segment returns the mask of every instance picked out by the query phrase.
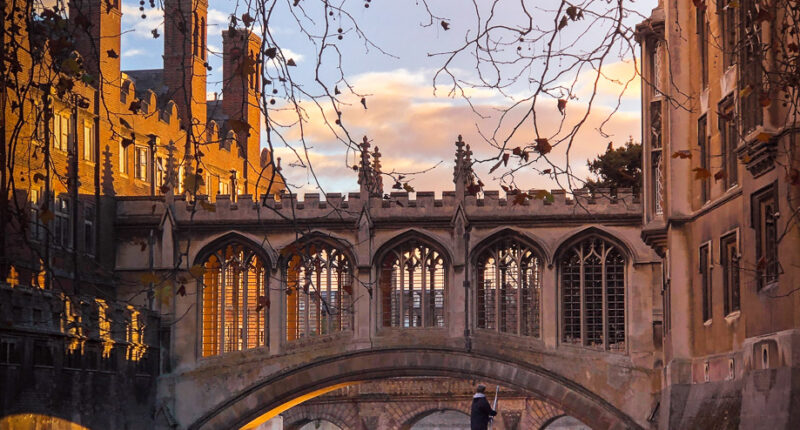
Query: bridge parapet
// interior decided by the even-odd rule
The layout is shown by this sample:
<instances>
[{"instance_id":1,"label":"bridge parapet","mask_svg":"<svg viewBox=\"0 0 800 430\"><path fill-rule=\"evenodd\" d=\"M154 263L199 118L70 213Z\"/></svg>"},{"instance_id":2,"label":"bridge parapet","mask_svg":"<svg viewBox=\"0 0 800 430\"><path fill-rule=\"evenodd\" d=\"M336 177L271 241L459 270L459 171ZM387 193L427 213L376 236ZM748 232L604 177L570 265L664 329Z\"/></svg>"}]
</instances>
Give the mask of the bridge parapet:
<instances>
[{"instance_id":1,"label":"bridge parapet","mask_svg":"<svg viewBox=\"0 0 800 430\"><path fill-rule=\"evenodd\" d=\"M265 195L256 201L252 195L239 195L234 202L226 195L218 195L215 203L209 203L208 196L200 195L193 201L180 197L175 199L173 216L179 221L191 220L196 221L251 220L271 221L290 220L357 220L365 206L369 207L370 216L374 219L389 218L451 218L460 204L467 217L547 218L562 217L615 217L620 215L639 216L642 209L638 194L634 193L629 189L621 189L613 196L607 188L593 191L577 190L570 196L563 190L530 190L523 195L513 192L506 192L501 198L501 191L486 190L480 197L466 195L462 201L456 198L455 192L445 190L437 200L434 191L420 191L415 193L393 192L383 197L369 197L366 202L359 193L348 193L346 199L342 193L328 193L323 200L319 193L306 193L301 200L297 194ZM165 210L163 197L144 198L119 197L118 202L118 217L143 217L162 216Z\"/></svg>"}]
</instances>

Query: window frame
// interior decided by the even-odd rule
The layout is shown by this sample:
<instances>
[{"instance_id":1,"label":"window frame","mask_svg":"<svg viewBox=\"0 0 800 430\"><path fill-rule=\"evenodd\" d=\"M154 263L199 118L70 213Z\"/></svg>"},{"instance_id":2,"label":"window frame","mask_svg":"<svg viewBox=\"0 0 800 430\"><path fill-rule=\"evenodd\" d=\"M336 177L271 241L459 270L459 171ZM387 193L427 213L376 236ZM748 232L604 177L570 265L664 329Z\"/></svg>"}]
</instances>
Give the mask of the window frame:
<instances>
[{"instance_id":1,"label":"window frame","mask_svg":"<svg viewBox=\"0 0 800 430\"><path fill-rule=\"evenodd\" d=\"M58 112L53 115L53 148L58 151L66 153L69 151L71 136L71 114L65 114L62 112Z\"/></svg>"},{"instance_id":2,"label":"window frame","mask_svg":"<svg viewBox=\"0 0 800 430\"><path fill-rule=\"evenodd\" d=\"M703 114L698 118L697 129L697 146L699 147L700 157L700 168L703 169L710 174L710 140L708 130L708 114ZM711 188L710 175L701 179L700 178L701 186L701 194L700 192L701 202L703 205L707 203L711 200Z\"/></svg>"},{"instance_id":3,"label":"window frame","mask_svg":"<svg viewBox=\"0 0 800 430\"><path fill-rule=\"evenodd\" d=\"M447 296L448 290L449 264L445 254L439 247L431 245L428 241L411 238L396 243L384 253L379 261L379 287L380 328L385 329L439 329L448 327L447 312ZM417 270L409 279L406 267L413 259L408 257L407 253L418 249L425 249L424 253L420 251L421 269L417 278ZM413 316L415 306L407 307L408 301L407 294L420 293L419 310L419 325L412 324ZM400 265L399 296L396 295L397 288L394 263L398 261ZM440 309L436 307L436 295L439 291L435 286L441 279L441 291L442 305ZM397 326L392 315L397 303ZM418 291L413 288L416 279L421 280ZM441 271L441 278L433 279L424 275L437 277L437 271ZM441 312L441 325L436 322L438 312ZM430 270L431 266L428 262L433 262L434 271ZM388 291L384 291L384 286L389 286ZM394 297L399 297L399 301L395 302ZM412 288L409 292L409 281ZM428 295L432 291L432 298Z\"/></svg>"},{"instance_id":4,"label":"window frame","mask_svg":"<svg viewBox=\"0 0 800 430\"><path fill-rule=\"evenodd\" d=\"M725 171L724 180L724 185L726 190L730 189L738 185L738 162L737 151L739 139L738 130L735 119L735 104L732 94L722 100L718 105L718 128L720 132L720 141L721 167Z\"/></svg>"},{"instance_id":5,"label":"window frame","mask_svg":"<svg viewBox=\"0 0 800 430\"><path fill-rule=\"evenodd\" d=\"M719 242L719 258L722 271L723 289L724 314L728 316L733 313L741 310L741 277L740 268L741 254L739 228L738 227L721 235ZM736 255L734 259L730 259L728 248L732 242Z\"/></svg>"},{"instance_id":6,"label":"window frame","mask_svg":"<svg viewBox=\"0 0 800 430\"><path fill-rule=\"evenodd\" d=\"M701 243L698 249L698 271L700 275L701 297L701 312L703 324L708 325L713 321L713 261L712 244L710 240Z\"/></svg>"},{"instance_id":7,"label":"window frame","mask_svg":"<svg viewBox=\"0 0 800 430\"><path fill-rule=\"evenodd\" d=\"M83 147L82 156L83 160L88 162L95 163L96 161L95 157L96 147L94 128L94 121L84 121L83 128Z\"/></svg>"},{"instance_id":8,"label":"window frame","mask_svg":"<svg viewBox=\"0 0 800 430\"><path fill-rule=\"evenodd\" d=\"M757 291L767 290L778 284L781 271L779 260L779 250L777 240L777 224L780 211L779 207L778 182L774 182L751 194L751 227L755 230L756 242L755 258L756 264L756 277ZM771 216L767 214L765 206L771 201L774 205ZM769 254L774 254L774 261L769 261ZM760 267L762 258L764 258L763 268ZM773 226L770 228L770 220Z\"/></svg>"},{"instance_id":9,"label":"window frame","mask_svg":"<svg viewBox=\"0 0 800 430\"><path fill-rule=\"evenodd\" d=\"M613 240L601 235L589 235L571 242L571 245L562 252L558 260L558 281L559 325L560 333L558 337L560 345L570 346L616 353L626 353L629 347L628 312L628 304L629 296L627 289L629 280L628 267L631 258L625 248L619 245ZM586 274L586 259L591 257L592 252L584 253L583 245L593 240L599 241L603 248L600 264L601 270L601 292L602 300L601 313L602 327L601 331L602 345L598 347L587 343ZM622 332L623 344L621 348L615 350L609 342L610 314L608 297L609 283L607 258L612 251L617 253L622 260L622 293L623 317ZM573 259L576 255L578 260L580 336L576 341L570 342L566 340L564 297L564 282L566 258ZM574 252L580 247L580 253Z\"/></svg>"},{"instance_id":10,"label":"window frame","mask_svg":"<svg viewBox=\"0 0 800 430\"><path fill-rule=\"evenodd\" d=\"M120 172L119 170L120 175L127 177L129 174L129 163L130 161L128 152L129 148L124 145L122 140L120 138L118 148L119 146L119 164Z\"/></svg>"},{"instance_id":11,"label":"window frame","mask_svg":"<svg viewBox=\"0 0 800 430\"><path fill-rule=\"evenodd\" d=\"M475 301L474 318L476 329L531 339L542 339L542 295L545 264L538 247L509 236L503 236L482 247L475 260L474 270L475 288L474 297ZM488 262L490 258L497 260L503 252L508 251L516 246L517 255L509 256L516 265L517 274L522 273L522 261L534 262L534 267L526 269L532 272L525 277L528 281L528 287L523 289L523 282L516 280L516 286L509 290L515 292L514 296L516 326L512 329L503 329L503 323L506 319L501 315L504 302L504 289L500 286L498 281L502 275L501 264ZM486 323L488 308L482 313L480 307L481 291L485 291L486 287L481 285L481 281L488 282L484 272L490 264L494 265L490 270L494 271L492 278L497 285L492 288L493 302L491 312L494 317L493 328ZM523 320L530 320L529 333L523 333L524 325ZM529 290L529 304L525 301L524 293L525 289ZM529 311L526 315L525 309ZM529 306L533 307L532 312Z\"/></svg>"},{"instance_id":12,"label":"window frame","mask_svg":"<svg viewBox=\"0 0 800 430\"><path fill-rule=\"evenodd\" d=\"M134 177L139 180L145 182L149 182L149 169L150 152L148 147L140 145L136 145L134 148Z\"/></svg>"}]
</instances>

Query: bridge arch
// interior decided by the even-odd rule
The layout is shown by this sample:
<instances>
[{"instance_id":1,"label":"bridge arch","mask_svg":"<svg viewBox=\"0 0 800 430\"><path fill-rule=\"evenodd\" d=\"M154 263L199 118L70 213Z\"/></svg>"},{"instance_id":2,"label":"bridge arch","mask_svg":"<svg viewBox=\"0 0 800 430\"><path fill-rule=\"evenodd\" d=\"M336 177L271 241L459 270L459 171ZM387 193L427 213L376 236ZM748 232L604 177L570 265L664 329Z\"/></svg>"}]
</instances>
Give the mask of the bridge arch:
<instances>
[{"instance_id":1,"label":"bridge arch","mask_svg":"<svg viewBox=\"0 0 800 430\"><path fill-rule=\"evenodd\" d=\"M479 353L447 348L387 348L347 353L312 361L292 368L272 373L229 397L187 427L193 430L211 430L243 427L249 423L267 420L286 409L303 397L313 397L313 393L326 391L323 387L332 387L364 381L400 377L440 376L462 378L481 378L494 381L504 386L532 393L550 402L596 429L641 428L637 423L610 403L581 385L545 368L509 357Z\"/></svg>"},{"instance_id":2,"label":"bridge arch","mask_svg":"<svg viewBox=\"0 0 800 430\"><path fill-rule=\"evenodd\" d=\"M405 419L399 430L411 430L413 426L428 417L436 413L455 412L462 414L469 418L469 410L465 408L458 408L454 406L449 407L439 408L430 408L420 412L415 410L413 415L409 417L404 417Z\"/></svg>"}]
</instances>

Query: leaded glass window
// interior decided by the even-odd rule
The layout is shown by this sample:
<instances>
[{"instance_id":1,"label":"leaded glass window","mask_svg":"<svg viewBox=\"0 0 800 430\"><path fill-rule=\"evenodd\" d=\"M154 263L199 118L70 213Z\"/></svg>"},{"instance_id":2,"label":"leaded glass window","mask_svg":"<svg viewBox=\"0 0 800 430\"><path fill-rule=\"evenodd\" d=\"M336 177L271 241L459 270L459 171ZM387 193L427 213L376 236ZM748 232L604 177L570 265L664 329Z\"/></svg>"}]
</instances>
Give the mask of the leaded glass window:
<instances>
[{"instance_id":1,"label":"leaded glass window","mask_svg":"<svg viewBox=\"0 0 800 430\"><path fill-rule=\"evenodd\" d=\"M562 342L616 351L625 351L625 257L616 246L598 237L591 237L580 242L567 251L560 259L561 281L562 327Z\"/></svg>"},{"instance_id":2,"label":"leaded glass window","mask_svg":"<svg viewBox=\"0 0 800 430\"><path fill-rule=\"evenodd\" d=\"M267 276L265 262L252 250L237 242L233 241L222 246L207 257L203 265L204 270L202 292L202 356L208 356L263 346L267 344L266 334L267 326L266 286Z\"/></svg>"},{"instance_id":3,"label":"leaded glass window","mask_svg":"<svg viewBox=\"0 0 800 430\"><path fill-rule=\"evenodd\" d=\"M446 268L442 253L419 241L409 240L390 250L384 258L381 267L380 284L382 323L384 327L445 327L445 290Z\"/></svg>"},{"instance_id":4,"label":"leaded glass window","mask_svg":"<svg viewBox=\"0 0 800 430\"><path fill-rule=\"evenodd\" d=\"M477 302L477 327L501 332L534 337L540 337L540 309L542 260L530 247L516 240L509 238L497 242L482 252L477 261L476 286Z\"/></svg>"},{"instance_id":5,"label":"leaded glass window","mask_svg":"<svg viewBox=\"0 0 800 430\"><path fill-rule=\"evenodd\" d=\"M353 273L350 260L341 250L325 241L315 240L304 244L294 249L288 261L286 294L286 320L287 340L291 341L325 335L350 330L352 326L352 285Z\"/></svg>"}]
</instances>

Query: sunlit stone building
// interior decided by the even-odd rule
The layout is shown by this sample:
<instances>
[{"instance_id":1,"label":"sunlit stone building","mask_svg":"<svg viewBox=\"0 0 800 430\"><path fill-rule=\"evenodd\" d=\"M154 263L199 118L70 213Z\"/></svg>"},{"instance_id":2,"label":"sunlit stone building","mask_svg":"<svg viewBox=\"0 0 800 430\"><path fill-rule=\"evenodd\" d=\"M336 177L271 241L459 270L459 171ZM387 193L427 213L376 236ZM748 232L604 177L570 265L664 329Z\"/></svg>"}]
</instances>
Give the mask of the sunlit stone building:
<instances>
[{"instance_id":1,"label":"sunlit stone building","mask_svg":"<svg viewBox=\"0 0 800 430\"><path fill-rule=\"evenodd\" d=\"M763 1L706 1L696 2L659 1L650 18L637 27L642 48L644 169L642 238L658 253L663 263L663 364L659 428L797 428L800 424L800 411L796 406L798 393L798 310L800 295L794 294L800 284L800 236L797 220L800 189L798 178L798 130L781 91L770 84L779 71L775 55L762 47L792 43L779 24L787 12Z\"/></svg>"}]
</instances>

